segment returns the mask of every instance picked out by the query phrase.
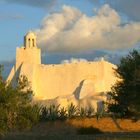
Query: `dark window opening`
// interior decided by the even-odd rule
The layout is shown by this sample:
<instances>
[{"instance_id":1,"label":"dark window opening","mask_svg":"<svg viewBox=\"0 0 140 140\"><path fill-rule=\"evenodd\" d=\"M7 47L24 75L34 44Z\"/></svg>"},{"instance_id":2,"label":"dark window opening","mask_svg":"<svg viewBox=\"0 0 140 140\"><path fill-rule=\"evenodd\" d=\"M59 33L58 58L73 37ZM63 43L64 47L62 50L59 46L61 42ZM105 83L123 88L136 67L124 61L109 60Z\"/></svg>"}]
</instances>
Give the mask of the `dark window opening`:
<instances>
[{"instance_id":1,"label":"dark window opening","mask_svg":"<svg viewBox=\"0 0 140 140\"><path fill-rule=\"evenodd\" d=\"M29 42L28 44L30 48L30 39L28 39L28 43Z\"/></svg>"},{"instance_id":2,"label":"dark window opening","mask_svg":"<svg viewBox=\"0 0 140 140\"><path fill-rule=\"evenodd\" d=\"M35 48L34 39L32 39L33 44L33 48L34 46Z\"/></svg>"}]
</instances>

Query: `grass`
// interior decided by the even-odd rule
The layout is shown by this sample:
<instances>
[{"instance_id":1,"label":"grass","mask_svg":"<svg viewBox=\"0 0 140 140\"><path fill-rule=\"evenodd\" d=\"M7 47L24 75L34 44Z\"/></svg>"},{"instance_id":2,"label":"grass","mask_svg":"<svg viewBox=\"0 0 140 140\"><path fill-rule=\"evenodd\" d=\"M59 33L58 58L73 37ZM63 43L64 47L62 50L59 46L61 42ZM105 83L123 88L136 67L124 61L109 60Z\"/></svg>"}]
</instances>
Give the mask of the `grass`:
<instances>
[{"instance_id":1,"label":"grass","mask_svg":"<svg viewBox=\"0 0 140 140\"><path fill-rule=\"evenodd\" d=\"M114 120L112 118L108 117L103 117L105 118L101 118L98 120L95 118L77 118L66 120L66 124L67 123L73 126L78 127L88 127L93 126L91 127L97 128L104 132L140 132L140 120L136 122L134 122L130 119L117 119L116 122L114 122ZM116 124L117 121L118 125L123 129L118 128L118 126Z\"/></svg>"},{"instance_id":2,"label":"grass","mask_svg":"<svg viewBox=\"0 0 140 140\"><path fill-rule=\"evenodd\" d=\"M43 140L72 140L99 140L140 140L140 120L136 122L131 121L133 120L125 119L117 119L118 124L124 129L122 130L116 127L116 126L112 119L113 118L106 117L108 118L102 118L97 121L97 119L95 118L76 118L68 119L63 121L59 120L55 121L50 121L42 122L33 127L30 131L22 132L10 133L4 137L0 138L0 140L32 140L36 139Z\"/></svg>"}]
</instances>

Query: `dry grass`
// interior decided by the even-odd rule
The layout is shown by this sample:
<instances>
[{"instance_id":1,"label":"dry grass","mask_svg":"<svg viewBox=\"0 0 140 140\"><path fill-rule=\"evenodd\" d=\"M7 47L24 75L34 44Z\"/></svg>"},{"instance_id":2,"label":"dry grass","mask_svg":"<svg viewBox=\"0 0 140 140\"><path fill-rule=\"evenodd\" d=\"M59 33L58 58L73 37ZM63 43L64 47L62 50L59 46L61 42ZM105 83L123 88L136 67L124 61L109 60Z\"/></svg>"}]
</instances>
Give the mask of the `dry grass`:
<instances>
[{"instance_id":1,"label":"dry grass","mask_svg":"<svg viewBox=\"0 0 140 140\"><path fill-rule=\"evenodd\" d=\"M133 120L127 119L117 119L117 121L118 125L123 129L119 129L115 123L112 118L106 117L108 118L102 118L97 121L97 119L95 118L81 118L69 119L65 121L50 121L45 123L41 123L35 126L31 131L31 132L43 134L55 135L60 134L60 135L67 134L71 134L73 135L77 133L77 129L83 127L87 128L90 127L96 128L102 131L103 132L140 132L140 120L136 122L131 121Z\"/></svg>"},{"instance_id":2,"label":"dry grass","mask_svg":"<svg viewBox=\"0 0 140 140\"><path fill-rule=\"evenodd\" d=\"M102 118L97 121L97 119L95 118L91 118L75 119L71 119L66 121L66 123L76 127L89 127L91 126L99 129L104 132L116 132L125 131L140 132L140 120L136 122L131 121L133 120L127 119L118 119L116 120L118 125L123 129L119 129L115 123L112 118L106 117L108 118Z\"/></svg>"},{"instance_id":3,"label":"dry grass","mask_svg":"<svg viewBox=\"0 0 140 140\"><path fill-rule=\"evenodd\" d=\"M91 139L100 140L139 140L140 138L140 120L136 122L132 122L132 120L126 119L117 119L117 121L118 125L123 129L119 129L114 122L113 119L108 117L109 118L102 118L97 121L96 118L81 118L69 119L65 121L52 121L40 123L35 126L32 130L24 132L10 133L5 137L4 138L4 139L9 140L14 139L12 140L17 140L21 139L21 140L25 139L30 140L38 139L43 140L47 139L47 140L51 139L56 140L72 140L70 139L77 140L77 139L84 140L88 139L87 140ZM77 135L79 134L78 131L80 128L84 128L87 131L92 128L92 134L99 134L97 133L93 133L93 129L99 130L102 132L110 132L108 133L104 133L100 135L94 137L89 135L89 132L83 133L87 135L80 136L82 135ZM131 132L139 132L137 133L129 133ZM124 133L121 132L126 132Z\"/></svg>"}]
</instances>

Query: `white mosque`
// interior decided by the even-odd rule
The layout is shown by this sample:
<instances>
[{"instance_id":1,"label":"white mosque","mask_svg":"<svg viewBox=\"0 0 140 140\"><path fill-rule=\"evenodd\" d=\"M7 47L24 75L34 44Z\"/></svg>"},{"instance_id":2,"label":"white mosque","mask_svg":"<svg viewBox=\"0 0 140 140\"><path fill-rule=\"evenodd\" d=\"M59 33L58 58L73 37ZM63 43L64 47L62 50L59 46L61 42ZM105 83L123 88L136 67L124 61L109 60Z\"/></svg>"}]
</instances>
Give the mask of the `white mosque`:
<instances>
[{"instance_id":1,"label":"white mosque","mask_svg":"<svg viewBox=\"0 0 140 140\"><path fill-rule=\"evenodd\" d=\"M100 102L105 101L107 97L106 92L110 91L111 87L117 80L117 78L114 73L115 65L108 62L103 59L99 61L82 61L60 64L41 64L41 49L37 48L36 41L36 37L33 32L29 31L24 38L24 45L16 49L16 59L15 64L12 69L7 79L10 82L14 83L16 78L21 75L25 75L28 79L31 84L31 87L34 92L34 100L43 100L57 104L65 107L69 104L72 103L79 106L86 107L93 106L96 110Z\"/></svg>"}]
</instances>

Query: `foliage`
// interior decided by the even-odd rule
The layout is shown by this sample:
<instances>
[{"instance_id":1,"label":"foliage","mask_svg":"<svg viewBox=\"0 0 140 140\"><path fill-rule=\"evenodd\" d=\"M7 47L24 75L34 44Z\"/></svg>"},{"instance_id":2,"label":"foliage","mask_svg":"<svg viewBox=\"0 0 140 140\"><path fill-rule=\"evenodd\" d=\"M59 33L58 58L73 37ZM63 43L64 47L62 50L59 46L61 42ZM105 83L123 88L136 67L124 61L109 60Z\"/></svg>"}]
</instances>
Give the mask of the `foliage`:
<instances>
[{"instance_id":1,"label":"foliage","mask_svg":"<svg viewBox=\"0 0 140 140\"><path fill-rule=\"evenodd\" d=\"M82 127L77 129L77 133L83 135L96 134L102 134L103 133L100 129L92 127L92 126L88 127Z\"/></svg>"},{"instance_id":2,"label":"foliage","mask_svg":"<svg viewBox=\"0 0 140 140\"><path fill-rule=\"evenodd\" d=\"M87 110L87 115L85 116L89 117L92 117L94 114L94 108L90 106Z\"/></svg>"},{"instance_id":3,"label":"foliage","mask_svg":"<svg viewBox=\"0 0 140 140\"><path fill-rule=\"evenodd\" d=\"M98 108L97 109L96 115L97 121L100 117L101 119L105 114L105 104L103 100L102 103L102 107Z\"/></svg>"},{"instance_id":4,"label":"foliage","mask_svg":"<svg viewBox=\"0 0 140 140\"><path fill-rule=\"evenodd\" d=\"M70 118L77 116L77 107L75 105L74 106L72 102L68 107L67 110L69 119Z\"/></svg>"},{"instance_id":5,"label":"foliage","mask_svg":"<svg viewBox=\"0 0 140 140\"><path fill-rule=\"evenodd\" d=\"M110 98L109 104L108 107L109 111L115 113L119 114L118 113L122 116L133 116L137 117L140 116L140 52L134 50L127 55L127 56L122 58L120 63L115 71L118 78L122 79L116 83L112 88L111 92L109 92Z\"/></svg>"},{"instance_id":6,"label":"foliage","mask_svg":"<svg viewBox=\"0 0 140 140\"><path fill-rule=\"evenodd\" d=\"M41 121L45 121L48 120L49 116L49 111L47 107L46 106L42 106L44 107L41 107L40 113L40 117L39 117Z\"/></svg>"},{"instance_id":7,"label":"foliage","mask_svg":"<svg viewBox=\"0 0 140 140\"><path fill-rule=\"evenodd\" d=\"M87 115L87 108L80 107L82 108L79 109L79 116L82 117L88 116Z\"/></svg>"},{"instance_id":8,"label":"foliage","mask_svg":"<svg viewBox=\"0 0 140 140\"><path fill-rule=\"evenodd\" d=\"M5 131L10 131L22 129L26 129L31 127L32 125L38 121L39 113L39 109L37 105L31 105L32 97L33 93L31 89L30 88L29 83L26 77L25 76L21 76L21 77L17 79L17 83L16 87L14 87L9 83L6 82L3 78L1 74L3 68L4 67L0 66L0 132L1 134L7 132Z\"/></svg>"},{"instance_id":9,"label":"foliage","mask_svg":"<svg viewBox=\"0 0 140 140\"><path fill-rule=\"evenodd\" d=\"M49 116L50 121L51 120L57 120L55 119L59 118L59 104L58 106L52 105L51 104L49 108L48 109L50 118Z\"/></svg>"},{"instance_id":10,"label":"foliage","mask_svg":"<svg viewBox=\"0 0 140 140\"><path fill-rule=\"evenodd\" d=\"M41 108L40 115L40 120L42 121L51 120L55 120L59 118L60 118L60 114L59 105L56 105L58 106L51 104L53 105L51 105L47 107L48 106L44 106ZM62 116L62 111L61 114Z\"/></svg>"},{"instance_id":11,"label":"foliage","mask_svg":"<svg viewBox=\"0 0 140 140\"><path fill-rule=\"evenodd\" d=\"M63 107L61 108L60 108L59 112L59 116L60 120L65 120L67 117L67 110Z\"/></svg>"},{"instance_id":12,"label":"foliage","mask_svg":"<svg viewBox=\"0 0 140 140\"><path fill-rule=\"evenodd\" d=\"M63 120L75 117L93 117L94 113L94 109L92 107L86 108L82 108L84 107L79 108L71 103L71 104L67 106L69 107L64 108L66 107L61 107L60 109L60 105L55 106L55 105L46 106L42 106L40 109L40 114L39 112L40 118L40 120L43 121L55 120L60 119L58 120Z\"/></svg>"}]
</instances>

